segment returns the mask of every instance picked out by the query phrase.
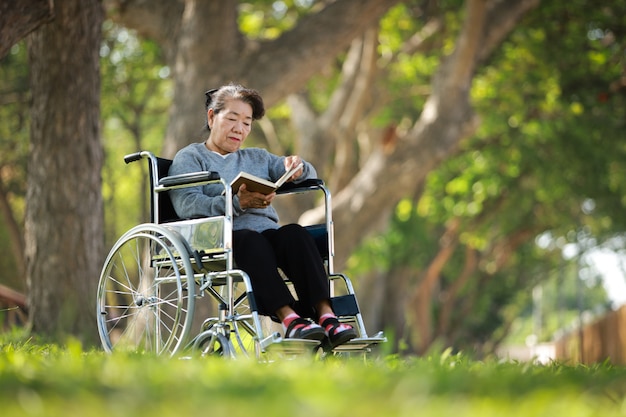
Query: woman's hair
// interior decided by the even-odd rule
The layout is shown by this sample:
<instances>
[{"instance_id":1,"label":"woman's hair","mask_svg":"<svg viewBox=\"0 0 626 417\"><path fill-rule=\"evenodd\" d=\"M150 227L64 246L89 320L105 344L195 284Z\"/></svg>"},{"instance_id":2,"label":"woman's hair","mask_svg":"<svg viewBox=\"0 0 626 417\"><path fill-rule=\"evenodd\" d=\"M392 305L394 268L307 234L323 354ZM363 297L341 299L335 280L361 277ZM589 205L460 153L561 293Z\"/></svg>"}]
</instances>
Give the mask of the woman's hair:
<instances>
[{"instance_id":1,"label":"woman's hair","mask_svg":"<svg viewBox=\"0 0 626 417\"><path fill-rule=\"evenodd\" d=\"M256 120L260 119L264 116L265 112L263 100L257 90L247 88L241 85L232 83L218 88L209 90L205 92L206 99L205 106L205 115L211 107L216 115L225 108L226 102L227 100L232 99L240 100L250 105L252 109L252 119ZM210 130L207 119L206 128Z\"/></svg>"}]
</instances>

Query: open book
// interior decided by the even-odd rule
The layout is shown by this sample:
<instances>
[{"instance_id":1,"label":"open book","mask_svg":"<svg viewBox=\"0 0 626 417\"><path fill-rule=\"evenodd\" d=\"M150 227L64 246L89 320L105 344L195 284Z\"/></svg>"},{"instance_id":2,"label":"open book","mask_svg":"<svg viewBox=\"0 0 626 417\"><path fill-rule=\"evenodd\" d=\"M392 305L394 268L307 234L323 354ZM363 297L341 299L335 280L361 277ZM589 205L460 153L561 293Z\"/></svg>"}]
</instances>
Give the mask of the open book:
<instances>
[{"instance_id":1,"label":"open book","mask_svg":"<svg viewBox=\"0 0 626 417\"><path fill-rule=\"evenodd\" d=\"M246 184L246 190L257 192L267 195L275 191L297 172L297 171L303 167L302 162L296 166L288 170L275 182L263 179L251 174L244 172L240 172L235 179L231 182L231 186L233 194L236 194L242 184Z\"/></svg>"}]
</instances>

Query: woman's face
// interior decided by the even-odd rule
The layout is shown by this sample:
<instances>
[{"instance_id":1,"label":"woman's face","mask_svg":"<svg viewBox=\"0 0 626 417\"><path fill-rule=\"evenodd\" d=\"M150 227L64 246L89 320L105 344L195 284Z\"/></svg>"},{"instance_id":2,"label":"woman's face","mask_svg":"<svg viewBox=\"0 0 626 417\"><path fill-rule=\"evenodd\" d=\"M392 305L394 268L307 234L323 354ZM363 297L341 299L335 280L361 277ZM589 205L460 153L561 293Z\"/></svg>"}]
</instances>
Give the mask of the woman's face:
<instances>
[{"instance_id":1,"label":"woman's face","mask_svg":"<svg viewBox=\"0 0 626 417\"><path fill-rule=\"evenodd\" d=\"M207 143L208 148L223 155L235 152L240 149L241 145L250 132L252 121L252 108L249 104L237 99L229 99L221 112L215 114L213 109L209 109L207 115L208 124L211 130Z\"/></svg>"}]
</instances>

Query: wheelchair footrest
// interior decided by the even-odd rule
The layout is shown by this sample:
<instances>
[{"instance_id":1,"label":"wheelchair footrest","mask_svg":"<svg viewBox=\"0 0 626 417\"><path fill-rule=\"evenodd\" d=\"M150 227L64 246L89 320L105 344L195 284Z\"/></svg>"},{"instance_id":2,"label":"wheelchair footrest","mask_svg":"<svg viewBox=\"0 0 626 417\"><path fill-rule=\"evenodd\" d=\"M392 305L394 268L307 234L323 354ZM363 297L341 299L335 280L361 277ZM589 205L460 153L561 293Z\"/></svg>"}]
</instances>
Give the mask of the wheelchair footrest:
<instances>
[{"instance_id":1,"label":"wheelchair footrest","mask_svg":"<svg viewBox=\"0 0 626 417\"><path fill-rule=\"evenodd\" d=\"M277 352L284 354L294 355L306 353L311 353L320 346L321 342L320 341L305 339L301 339L283 338L281 337L274 340L275 342L266 347L268 351Z\"/></svg>"},{"instance_id":2,"label":"wheelchair footrest","mask_svg":"<svg viewBox=\"0 0 626 417\"><path fill-rule=\"evenodd\" d=\"M382 335L382 332L380 332L375 335L370 337L360 338L356 338L349 341L334 348L332 352L368 352L370 348L379 344L387 342L387 338Z\"/></svg>"}]
</instances>

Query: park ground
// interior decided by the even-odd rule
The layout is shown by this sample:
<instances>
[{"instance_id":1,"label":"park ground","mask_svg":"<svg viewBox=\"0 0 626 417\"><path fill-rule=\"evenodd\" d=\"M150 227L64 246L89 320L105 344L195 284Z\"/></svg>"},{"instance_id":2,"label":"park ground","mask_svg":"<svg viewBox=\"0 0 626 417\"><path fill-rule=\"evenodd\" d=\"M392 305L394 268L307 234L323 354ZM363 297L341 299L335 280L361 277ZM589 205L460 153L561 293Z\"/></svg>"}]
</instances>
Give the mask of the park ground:
<instances>
[{"instance_id":1,"label":"park ground","mask_svg":"<svg viewBox=\"0 0 626 417\"><path fill-rule=\"evenodd\" d=\"M545 364L490 359L478 361L448 351L423 357L404 358L381 354L364 358L315 357L282 358L260 363L255 360L227 360L220 358L179 357L170 358L124 353L106 354L97 350L86 350L76 341L63 346L8 340L0 335L0 401L3 416L66 416L97 417L146 415L157 416L178 416L222 415L230 417L264 415L275 417L392 416L456 416L460 417L517 416L597 416L601 417L626 416L626 368L606 363L590 366L552 362Z\"/></svg>"}]
</instances>

